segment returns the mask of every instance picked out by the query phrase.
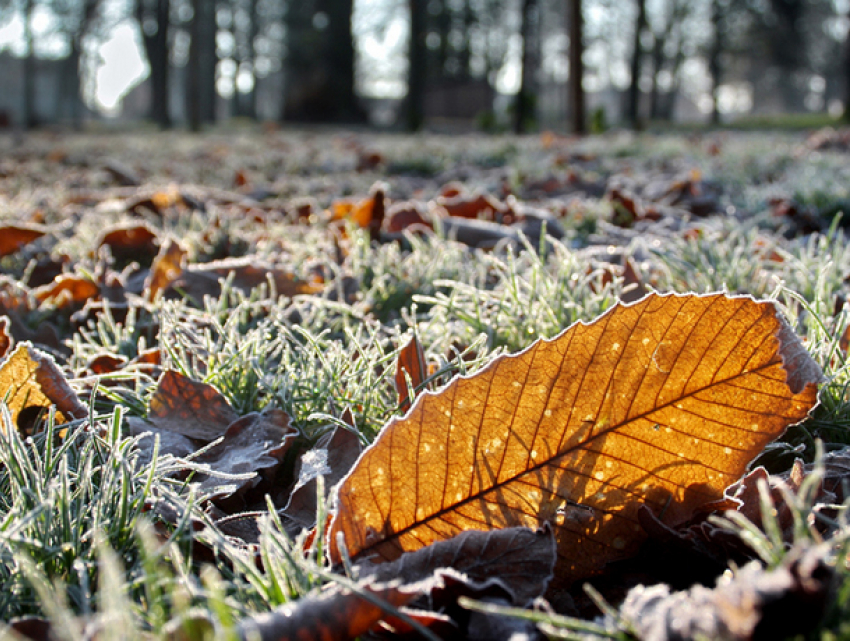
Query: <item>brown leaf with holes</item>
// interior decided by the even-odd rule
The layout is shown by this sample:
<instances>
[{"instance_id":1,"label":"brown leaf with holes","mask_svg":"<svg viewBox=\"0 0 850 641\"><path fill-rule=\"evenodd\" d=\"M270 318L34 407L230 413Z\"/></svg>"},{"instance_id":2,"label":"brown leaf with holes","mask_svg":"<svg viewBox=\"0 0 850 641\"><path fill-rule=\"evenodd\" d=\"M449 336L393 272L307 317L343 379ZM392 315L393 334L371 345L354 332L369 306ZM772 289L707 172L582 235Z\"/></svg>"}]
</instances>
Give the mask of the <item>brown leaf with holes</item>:
<instances>
[{"instance_id":1,"label":"brown leaf with holes","mask_svg":"<svg viewBox=\"0 0 850 641\"><path fill-rule=\"evenodd\" d=\"M61 424L87 416L87 410L70 386L51 356L40 351L27 342L23 342L0 363L0 400L7 404L12 421L24 435L32 434L51 406L56 406L56 424ZM4 425L0 424L0 428L6 429Z\"/></svg>"},{"instance_id":2,"label":"brown leaf with holes","mask_svg":"<svg viewBox=\"0 0 850 641\"><path fill-rule=\"evenodd\" d=\"M407 416L391 420L338 489L338 509L328 534L332 560L339 561L336 538L342 532L351 557L386 561L467 530L553 524L558 544L557 584L564 585L599 572L607 562L633 554L645 537L636 513L643 504L670 526L686 521L699 506L722 497L725 488L740 477L751 460L789 425L803 419L815 404L822 373L773 304L742 297L653 294L631 305L619 304L589 324L576 323L554 339L539 341L517 355L499 357L473 376L456 378L439 392L421 394Z\"/></svg>"},{"instance_id":3,"label":"brown leaf with holes","mask_svg":"<svg viewBox=\"0 0 850 641\"><path fill-rule=\"evenodd\" d=\"M18 224L0 225L0 257L14 253L27 244L45 235L46 231L43 227L34 225Z\"/></svg>"},{"instance_id":4,"label":"brown leaf with holes","mask_svg":"<svg viewBox=\"0 0 850 641\"><path fill-rule=\"evenodd\" d=\"M410 408L411 399L409 398L408 381L414 392L423 385L427 377L427 366L422 346L415 334L400 351L398 357L397 368L394 378L395 385L399 398L399 409L403 412Z\"/></svg>"}]
</instances>

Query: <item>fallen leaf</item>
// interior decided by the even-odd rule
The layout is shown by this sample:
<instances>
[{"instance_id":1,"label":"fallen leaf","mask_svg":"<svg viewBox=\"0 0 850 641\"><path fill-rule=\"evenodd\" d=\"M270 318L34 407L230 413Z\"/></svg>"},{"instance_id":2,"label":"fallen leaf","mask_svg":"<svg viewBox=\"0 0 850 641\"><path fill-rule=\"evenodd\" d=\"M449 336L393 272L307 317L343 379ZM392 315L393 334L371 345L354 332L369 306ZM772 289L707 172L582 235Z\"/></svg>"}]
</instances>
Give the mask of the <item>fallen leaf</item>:
<instances>
[{"instance_id":1,"label":"fallen leaf","mask_svg":"<svg viewBox=\"0 0 850 641\"><path fill-rule=\"evenodd\" d=\"M147 420L131 416L127 421L130 434L135 436L150 435L139 440L142 463L149 461L152 455L155 435L160 437L160 453L184 459L218 438L223 439L194 458L195 462L208 465L213 472L197 474L193 480L206 498L227 498L255 485L261 480L259 473L277 467L299 432L291 426L289 416L281 410L269 408L261 412L252 412L240 417L227 401L213 386L193 380L175 371L167 371L161 377L150 401ZM223 478L216 475L250 475L240 479Z\"/></svg>"},{"instance_id":2,"label":"fallen leaf","mask_svg":"<svg viewBox=\"0 0 850 641\"><path fill-rule=\"evenodd\" d=\"M446 210L449 216L470 219L476 219L480 218L493 221L498 213L504 209L504 206L491 196L480 193L468 197L460 195L450 198L441 197L437 199L437 204Z\"/></svg>"},{"instance_id":3,"label":"fallen leaf","mask_svg":"<svg viewBox=\"0 0 850 641\"><path fill-rule=\"evenodd\" d=\"M337 536L342 533L352 558L366 557L385 561L467 530L523 526L536 528L548 521L554 524L558 548L557 582L562 586L598 572L606 562L633 554L645 537L636 514L643 504L670 525L686 521L697 507L722 497L724 489L741 476L749 462L790 424L801 421L817 402L817 385L823 375L772 303L742 297L652 294L632 305L617 305L590 324L577 323L552 340L539 341L518 355L499 357L473 376L456 378L439 392L422 394L405 417L392 419L362 456L338 489L338 507L329 532L331 559L338 563Z\"/></svg>"},{"instance_id":4,"label":"fallen leaf","mask_svg":"<svg viewBox=\"0 0 850 641\"><path fill-rule=\"evenodd\" d=\"M341 641L352 640L366 633L388 614L383 609L358 593L333 586L317 595L303 597L294 603L280 606L271 612L258 615L240 622L237 632L239 640L258 639L262 641L276 641L287 639L298 641L320 640L327 641ZM397 608L410 602L421 594L427 588L421 585L404 586L392 585L377 585L361 582L358 586L361 591Z\"/></svg>"},{"instance_id":5,"label":"fallen leaf","mask_svg":"<svg viewBox=\"0 0 850 641\"><path fill-rule=\"evenodd\" d=\"M394 380L399 399L399 409L403 412L410 408L411 399L409 398L408 381L411 388L415 391L423 385L427 377L427 367L422 346L415 334L400 351Z\"/></svg>"},{"instance_id":6,"label":"fallen leaf","mask_svg":"<svg viewBox=\"0 0 850 641\"><path fill-rule=\"evenodd\" d=\"M113 226L104 231L97 245L99 247L108 246L114 258L119 261L125 262L136 259L146 265L158 254L158 235L148 224L131 223Z\"/></svg>"},{"instance_id":7,"label":"fallen leaf","mask_svg":"<svg viewBox=\"0 0 850 641\"><path fill-rule=\"evenodd\" d=\"M24 435L32 434L39 421L52 405L56 407L56 425L87 416L88 412L68 383L52 357L35 348L28 342L23 342L0 363L0 398L8 407L12 421Z\"/></svg>"},{"instance_id":8,"label":"fallen leaf","mask_svg":"<svg viewBox=\"0 0 850 641\"><path fill-rule=\"evenodd\" d=\"M100 293L100 287L95 283L87 278L70 274L60 274L52 283L36 288L32 293L40 303L51 301L57 308L62 309L77 304L83 304L88 300L97 297Z\"/></svg>"},{"instance_id":9,"label":"fallen leaf","mask_svg":"<svg viewBox=\"0 0 850 641\"><path fill-rule=\"evenodd\" d=\"M13 341L10 334L10 319L6 316L0 316L0 358L3 358L10 351L13 344Z\"/></svg>"},{"instance_id":10,"label":"fallen leaf","mask_svg":"<svg viewBox=\"0 0 850 641\"><path fill-rule=\"evenodd\" d=\"M687 591L671 593L668 585L640 586L630 591L619 611L620 621L626 621L637 638L664 641L696 638L738 640L794 638L815 629L829 603L835 567L825 559L824 548L800 547L789 552L785 562L776 569L766 570L754 562L741 569L731 580L721 580L714 589L696 585Z\"/></svg>"},{"instance_id":11,"label":"fallen leaf","mask_svg":"<svg viewBox=\"0 0 850 641\"><path fill-rule=\"evenodd\" d=\"M324 476L326 494L337 484L350 469L362 451L362 446L355 430L337 426L320 437L313 448L304 454L299 462L298 479L282 512L287 524L287 531L294 536L302 529L314 527L317 513L317 476Z\"/></svg>"},{"instance_id":12,"label":"fallen leaf","mask_svg":"<svg viewBox=\"0 0 850 641\"><path fill-rule=\"evenodd\" d=\"M194 439L210 442L223 435L228 426L240 417L227 401L213 386L193 380L175 371L166 371L159 380L156 390L150 401L148 419L159 428Z\"/></svg>"},{"instance_id":13,"label":"fallen leaf","mask_svg":"<svg viewBox=\"0 0 850 641\"><path fill-rule=\"evenodd\" d=\"M523 527L514 527L490 531L466 531L450 539L436 542L428 546L402 555L393 562L376 565L365 563L359 566L364 576L373 576L377 582L388 582L396 579L408 584L425 579L441 568L451 568L479 583L497 577L503 582L511 596L511 604L522 607L543 594L551 577L556 558L555 542L551 527L547 524L538 531Z\"/></svg>"},{"instance_id":14,"label":"fallen leaf","mask_svg":"<svg viewBox=\"0 0 850 641\"><path fill-rule=\"evenodd\" d=\"M14 253L23 246L45 235L46 231L43 227L34 225L16 224L0 225L0 257Z\"/></svg>"},{"instance_id":15,"label":"fallen leaf","mask_svg":"<svg viewBox=\"0 0 850 641\"><path fill-rule=\"evenodd\" d=\"M243 416L235 421L226 428L221 442L214 445L193 460L197 462L209 464L214 472L232 475L254 473L251 478L233 481L212 475L200 475L195 478L202 495L226 497L256 485L260 480L259 472L277 467L292 444L298 431L290 425L290 419L286 413L278 409L267 409L262 412L253 412ZM219 489L224 485L229 487L225 490Z\"/></svg>"},{"instance_id":16,"label":"fallen leaf","mask_svg":"<svg viewBox=\"0 0 850 641\"><path fill-rule=\"evenodd\" d=\"M147 300L153 301L161 291L181 275L185 267L187 252L178 242L169 238L161 247L153 262L149 275L145 280L143 290Z\"/></svg>"}]
</instances>

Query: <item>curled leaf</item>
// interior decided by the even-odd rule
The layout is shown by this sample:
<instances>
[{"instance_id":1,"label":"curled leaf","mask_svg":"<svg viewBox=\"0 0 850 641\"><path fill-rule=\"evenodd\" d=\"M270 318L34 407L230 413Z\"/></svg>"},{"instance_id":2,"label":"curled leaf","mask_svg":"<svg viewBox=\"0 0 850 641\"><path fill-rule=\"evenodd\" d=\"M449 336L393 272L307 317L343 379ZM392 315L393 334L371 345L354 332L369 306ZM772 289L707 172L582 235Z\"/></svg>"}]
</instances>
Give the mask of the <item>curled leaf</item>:
<instances>
[{"instance_id":1,"label":"curled leaf","mask_svg":"<svg viewBox=\"0 0 850 641\"><path fill-rule=\"evenodd\" d=\"M697 507L722 497L725 488L740 477L751 460L791 424L802 420L815 404L822 373L772 303L717 295L650 295L633 305L617 305L590 324L576 323L554 339L539 341L518 355L501 357L473 376L457 378L437 393L423 393L405 417L390 421L338 489L338 509L328 534L332 559L339 560L335 539L342 533L351 556L387 560L465 531L553 523L558 544L557 582L564 584L595 574L606 562L632 554L645 537L636 513L645 504L668 525L686 521Z\"/></svg>"},{"instance_id":2,"label":"curled leaf","mask_svg":"<svg viewBox=\"0 0 850 641\"><path fill-rule=\"evenodd\" d=\"M28 342L23 342L0 363L0 389L3 394L0 398L8 407L13 422L23 434L27 435L32 433L39 421L52 405L56 407L56 423L62 424L87 415L87 410L70 386L51 356L36 349Z\"/></svg>"}]
</instances>

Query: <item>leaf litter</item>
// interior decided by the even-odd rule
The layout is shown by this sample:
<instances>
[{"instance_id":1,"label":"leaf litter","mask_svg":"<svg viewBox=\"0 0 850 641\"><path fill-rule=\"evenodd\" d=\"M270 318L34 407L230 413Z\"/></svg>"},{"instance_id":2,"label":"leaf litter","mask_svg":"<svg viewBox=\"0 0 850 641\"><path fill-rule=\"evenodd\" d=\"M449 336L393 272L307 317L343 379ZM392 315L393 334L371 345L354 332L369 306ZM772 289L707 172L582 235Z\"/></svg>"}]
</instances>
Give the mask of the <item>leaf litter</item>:
<instances>
[{"instance_id":1,"label":"leaf litter","mask_svg":"<svg viewBox=\"0 0 850 641\"><path fill-rule=\"evenodd\" d=\"M731 558L752 559L752 549L711 518L730 509L758 523L766 518L757 486L769 482L785 543L795 547L796 513L787 503L811 472L797 462L785 482L758 467L731 489L766 445L813 410L823 374L773 305L746 297L642 294L667 282L634 239L663 232L688 242L712 235L712 220L694 221L722 210L723 191L694 169L646 176L610 172L594 154L573 154L554 137L542 140L547 166L560 175L531 178L511 189L496 189L483 162L476 188L448 180L429 198L384 154L353 147L360 197L343 197L326 187L304 191L297 181L259 187L248 170L226 168L238 191L189 184L186 175L177 184L144 185L152 169L112 159L105 168L121 188L92 183L80 192L54 191L53 202L4 227L2 250L10 273L0 298L0 369L12 423L29 436L38 431L48 408L55 405L57 424L88 416L84 392L102 404L110 376L132 374L141 393L148 389L147 410L124 421L138 448L137 464L151 464L154 453L186 462L178 476L204 498L207 512L222 526L264 511L267 495L293 538L321 525L325 502L334 509L325 541L337 570L348 568L354 575L267 616L244 619L241 630L260 629L263 638L311 634L343 639L362 634L401 636L422 627L443 638L503 638L519 620L462 608L468 598L499 607L523 607L545 595L558 611L593 616L580 605L582 583L619 582L624 603L615 621L631 620L639 638L684 638L695 633L753 639L776 626L776 602L792 612L809 602L825 609L832 579L822 548L796 551L777 567L748 566L735 578L712 589L631 588L623 568L644 562L653 543L672 545L719 562L720 570L701 579L708 584ZM316 301L343 300L368 316L370 298L355 291L371 285L350 275L359 228L374 243L405 247L437 233L496 256L525 247L543 252L579 238L564 224L579 225L595 199L610 206L610 223L596 219L583 267L595 293L605 296L615 285L629 305L616 305L593 322L573 325L557 337L498 359L431 392L441 374L415 331L388 374L401 415L390 419L366 451L350 419L318 436L295 427L293 416L272 404L240 413L215 386L175 370L182 356L170 345L149 349L145 333L157 344L161 300L174 298L201 310L236 293L250 298L258 286L290 303L297 318ZM54 363L66 359L71 341L113 313L143 324L113 352L74 357L81 380ZM90 254L54 256L48 243L66 243L75 234L59 222L66 218L87 225L85 206L119 215L114 225L99 225ZM315 260L279 234L306 225L324 225L333 238L333 260ZM828 520L842 501L843 460L830 454L829 475L815 499ZM257 545L258 518L252 528L227 530L249 550ZM788 206L779 213L794 225L818 225ZM700 614L684 623L670 614L683 604ZM753 249L784 261L760 235ZM661 576L654 567L642 577L652 584ZM300 190L312 198L284 200ZM311 546L324 534L313 529ZM90 374L104 376L96 387Z\"/></svg>"}]
</instances>

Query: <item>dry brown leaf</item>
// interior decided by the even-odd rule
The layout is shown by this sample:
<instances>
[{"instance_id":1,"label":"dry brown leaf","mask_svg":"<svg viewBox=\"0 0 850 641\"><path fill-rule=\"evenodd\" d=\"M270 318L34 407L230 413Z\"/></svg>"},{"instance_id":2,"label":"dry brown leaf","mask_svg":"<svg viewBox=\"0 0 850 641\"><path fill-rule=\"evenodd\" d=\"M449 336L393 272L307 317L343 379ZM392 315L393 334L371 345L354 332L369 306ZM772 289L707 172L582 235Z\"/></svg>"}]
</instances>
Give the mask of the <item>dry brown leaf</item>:
<instances>
[{"instance_id":1,"label":"dry brown leaf","mask_svg":"<svg viewBox=\"0 0 850 641\"><path fill-rule=\"evenodd\" d=\"M270 612L252 617L241 622L238 629L238 639L258 639L262 641L278 641L286 639L294 641L348 641L366 633L388 615L383 609L356 593L334 586L315 596L303 597L293 604L281 606ZM376 585L360 583L360 589L397 608L406 604L421 595L426 588L421 585L404 586L390 585Z\"/></svg>"},{"instance_id":2,"label":"dry brown leaf","mask_svg":"<svg viewBox=\"0 0 850 641\"><path fill-rule=\"evenodd\" d=\"M228 426L223 435L224 439L193 460L199 463L209 464L212 469L219 473L234 474L257 473L277 466L293 443L298 431L290 425L290 419L286 413L278 409L267 409L260 413L253 412L241 417ZM257 484L261 478L255 474L252 478L232 481L210 476L200 475L196 480L203 495L227 496ZM218 489L223 485L230 485L226 490Z\"/></svg>"},{"instance_id":3,"label":"dry brown leaf","mask_svg":"<svg viewBox=\"0 0 850 641\"><path fill-rule=\"evenodd\" d=\"M23 246L45 235L46 231L43 227L34 225L16 224L0 225L0 257L14 253Z\"/></svg>"},{"instance_id":4,"label":"dry brown leaf","mask_svg":"<svg viewBox=\"0 0 850 641\"><path fill-rule=\"evenodd\" d=\"M193 459L198 463L206 464L216 473L229 475L242 474L254 474L242 479L224 479L211 474L198 474L194 479L204 496L222 498L256 485L261 480L257 473L276 467L294 441L297 430L291 426L289 416L280 409L267 409L260 413L254 412L240 417L223 396L211 385L195 381L177 372L168 371L163 374L151 399L147 420L132 417L127 420L130 434L137 436L150 433L149 437L139 439L143 464L151 459L155 435L160 437L160 455L169 454L179 458L187 457L202 447L221 437L221 441Z\"/></svg>"},{"instance_id":5,"label":"dry brown leaf","mask_svg":"<svg viewBox=\"0 0 850 641\"><path fill-rule=\"evenodd\" d=\"M76 304L81 304L100 295L100 287L95 283L87 278L70 274L61 274L55 278L53 282L35 289L33 293L38 302L52 301L55 306L61 309Z\"/></svg>"},{"instance_id":6,"label":"dry brown leaf","mask_svg":"<svg viewBox=\"0 0 850 641\"><path fill-rule=\"evenodd\" d=\"M261 285L267 285L271 280L278 296L292 297L299 294L313 294L321 291L322 286L300 280L292 273L265 263L255 257L235 258L204 264L194 265L185 270L169 287L179 291L182 296L187 296L199 302L206 296L217 297L221 295L221 282L231 276L232 286L247 293Z\"/></svg>"},{"instance_id":7,"label":"dry brown leaf","mask_svg":"<svg viewBox=\"0 0 850 641\"><path fill-rule=\"evenodd\" d=\"M822 373L772 303L721 295L651 295L632 305L617 305L590 324L577 323L551 341L538 341L520 354L498 358L475 375L455 379L438 393L423 393L405 417L391 420L338 489L338 509L328 534L332 559L338 562L337 535L342 533L351 556L387 560L467 530L554 523L559 555L557 582L562 585L596 573L606 562L633 554L645 536L636 516L640 505L646 505L667 524L683 523L697 507L722 497L724 489L742 475L748 462L791 424L802 420L815 404Z\"/></svg>"},{"instance_id":8,"label":"dry brown leaf","mask_svg":"<svg viewBox=\"0 0 850 641\"><path fill-rule=\"evenodd\" d=\"M23 342L0 363L0 399L7 404L12 421L25 436L31 434L40 419L52 405L56 405L56 424L61 424L87 416L87 410L70 386L51 356L40 351L27 342Z\"/></svg>"},{"instance_id":9,"label":"dry brown leaf","mask_svg":"<svg viewBox=\"0 0 850 641\"><path fill-rule=\"evenodd\" d=\"M10 321L9 317L4 315L5 316L0 316L0 360L10 351L13 344L13 341L10 334Z\"/></svg>"},{"instance_id":10,"label":"dry brown leaf","mask_svg":"<svg viewBox=\"0 0 850 641\"><path fill-rule=\"evenodd\" d=\"M414 335L400 351L394 381L399 398L399 409L404 413L410 406L411 400L408 393L408 377L413 390L420 389L427 377L427 365L425 360L424 351L418 337Z\"/></svg>"},{"instance_id":11,"label":"dry brown leaf","mask_svg":"<svg viewBox=\"0 0 850 641\"><path fill-rule=\"evenodd\" d=\"M523 527L515 527L489 531L470 530L450 539L434 543L426 547L404 554L393 562L376 565L365 563L359 566L364 575L373 576L378 583L400 580L404 583L411 583L427 578L441 568L451 568L479 583L494 578L500 579L509 591L512 604L521 607L543 594L551 577L556 558L555 542L551 527L547 525L536 531Z\"/></svg>"},{"instance_id":12,"label":"dry brown leaf","mask_svg":"<svg viewBox=\"0 0 850 641\"><path fill-rule=\"evenodd\" d=\"M98 247L109 246L113 257L120 261L139 260L146 264L158 254L158 237L156 231L146 224L142 223L127 223L113 226L104 231L97 245Z\"/></svg>"},{"instance_id":13,"label":"dry brown leaf","mask_svg":"<svg viewBox=\"0 0 850 641\"><path fill-rule=\"evenodd\" d=\"M288 532L294 536L302 529L314 527L317 511L317 476L324 476L326 494L337 484L350 469L362 451L362 446L355 430L337 426L317 440L315 446L301 457L297 482L282 513L286 520Z\"/></svg>"},{"instance_id":14,"label":"dry brown leaf","mask_svg":"<svg viewBox=\"0 0 850 641\"><path fill-rule=\"evenodd\" d=\"M157 427L190 438L209 442L223 435L228 426L239 418L236 412L216 389L210 385L193 380L175 371L167 371L161 376L156 390L150 401L148 419Z\"/></svg>"},{"instance_id":15,"label":"dry brown leaf","mask_svg":"<svg viewBox=\"0 0 850 641\"><path fill-rule=\"evenodd\" d=\"M721 579L714 589L697 585L684 592L671 592L668 585L639 586L631 590L620 609L619 616L629 624L637 638L664 641L701 638L740 641L783 639L804 635L816 628L829 603L834 581L834 565L825 560L825 548L798 547L789 552L782 566L768 570L754 562L741 569L730 579Z\"/></svg>"},{"instance_id":16,"label":"dry brown leaf","mask_svg":"<svg viewBox=\"0 0 850 641\"><path fill-rule=\"evenodd\" d=\"M185 267L187 252L178 242L169 238L162 246L153 263L149 274L144 283L144 292L147 300L153 301L161 291L181 275Z\"/></svg>"}]
</instances>

